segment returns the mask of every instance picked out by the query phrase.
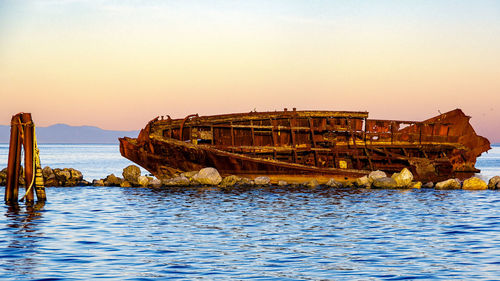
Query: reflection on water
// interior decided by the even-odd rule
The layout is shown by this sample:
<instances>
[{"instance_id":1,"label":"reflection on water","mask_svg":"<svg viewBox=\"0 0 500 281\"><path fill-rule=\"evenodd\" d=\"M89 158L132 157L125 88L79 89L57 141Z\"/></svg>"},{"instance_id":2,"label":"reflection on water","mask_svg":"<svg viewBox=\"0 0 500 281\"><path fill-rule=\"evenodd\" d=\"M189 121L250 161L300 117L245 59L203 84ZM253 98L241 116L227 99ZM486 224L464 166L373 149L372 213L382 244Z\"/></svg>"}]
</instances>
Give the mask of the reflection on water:
<instances>
[{"instance_id":1,"label":"reflection on water","mask_svg":"<svg viewBox=\"0 0 500 281\"><path fill-rule=\"evenodd\" d=\"M1 235L6 240L1 242L6 245L3 250L2 259L4 262L3 266L6 271L12 271L13 274L20 275L32 274L37 266L37 261L35 257L39 246L40 238L44 236L39 230L37 220L41 219L43 207L45 203L43 202L27 203L22 206L15 204L6 206L5 219L5 226L2 228L7 231L9 235Z\"/></svg>"},{"instance_id":2,"label":"reflection on water","mask_svg":"<svg viewBox=\"0 0 500 281\"><path fill-rule=\"evenodd\" d=\"M4 206L4 215L0 221L0 274L3 279L72 278L84 280L100 278L123 280L133 280L153 278L209 279L346 280L450 279L491 280L497 279L500 268L500 219L498 212L500 202L498 191L375 190L355 189L303 189L287 190L278 188L227 190L210 189L176 190L159 190L128 188L47 188L49 201L43 206Z\"/></svg>"}]
</instances>

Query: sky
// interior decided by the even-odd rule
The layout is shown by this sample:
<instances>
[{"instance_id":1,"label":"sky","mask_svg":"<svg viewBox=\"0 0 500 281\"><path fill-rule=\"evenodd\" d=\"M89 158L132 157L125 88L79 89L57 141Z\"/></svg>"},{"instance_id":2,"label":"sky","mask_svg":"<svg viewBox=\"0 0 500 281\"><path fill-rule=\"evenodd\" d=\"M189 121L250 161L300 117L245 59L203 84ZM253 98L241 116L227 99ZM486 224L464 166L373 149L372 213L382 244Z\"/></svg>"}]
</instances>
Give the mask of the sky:
<instances>
[{"instance_id":1,"label":"sky","mask_svg":"<svg viewBox=\"0 0 500 281\"><path fill-rule=\"evenodd\" d=\"M0 0L0 124L9 124L11 116L19 112L31 112L37 126L46 126L59 123L97 126L104 129L123 130L141 129L150 120L159 115L181 118L193 113L207 115L223 113L278 110L295 107L299 110L342 110L367 111L372 119L423 120L459 107L469 116L476 131L494 142L500 142L500 1L383 1L257 0L249 1L227 0L211 1L97 0L93 1L73 0Z\"/></svg>"}]
</instances>

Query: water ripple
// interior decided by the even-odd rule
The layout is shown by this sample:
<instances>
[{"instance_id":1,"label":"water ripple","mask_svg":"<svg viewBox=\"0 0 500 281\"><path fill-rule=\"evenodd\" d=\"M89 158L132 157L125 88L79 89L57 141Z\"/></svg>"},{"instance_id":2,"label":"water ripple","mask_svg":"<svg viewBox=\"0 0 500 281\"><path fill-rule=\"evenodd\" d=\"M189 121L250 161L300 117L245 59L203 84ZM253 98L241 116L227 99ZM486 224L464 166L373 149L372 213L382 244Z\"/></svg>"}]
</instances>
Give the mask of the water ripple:
<instances>
[{"instance_id":1,"label":"water ripple","mask_svg":"<svg viewBox=\"0 0 500 281\"><path fill-rule=\"evenodd\" d=\"M302 190L264 189L227 191L207 190L172 191L129 188L76 188L47 188L49 201L45 205L9 207L4 205L0 222L0 275L7 280L27 279L40 280L78 280L100 278L123 280L147 280L159 278L183 279L322 280L377 280L454 279L495 280L500 272L500 228L498 191L484 191L480 192L423 190Z\"/></svg>"}]
</instances>

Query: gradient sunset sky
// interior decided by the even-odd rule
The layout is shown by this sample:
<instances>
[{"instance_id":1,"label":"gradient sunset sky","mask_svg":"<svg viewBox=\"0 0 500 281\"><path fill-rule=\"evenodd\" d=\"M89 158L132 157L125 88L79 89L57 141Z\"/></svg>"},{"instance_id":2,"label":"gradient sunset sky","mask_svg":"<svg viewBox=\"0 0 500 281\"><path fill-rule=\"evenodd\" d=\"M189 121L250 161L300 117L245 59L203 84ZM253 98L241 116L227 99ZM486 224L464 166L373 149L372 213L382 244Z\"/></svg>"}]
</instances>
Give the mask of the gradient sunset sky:
<instances>
[{"instance_id":1,"label":"gradient sunset sky","mask_svg":"<svg viewBox=\"0 0 500 281\"><path fill-rule=\"evenodd\" d=\"M386 118L402 120L422 120L459 107L472 117L471 121L477 132L495 142L500 142L500 1L258 1L126 1L40 0L0 1L0 124L9 124L11 116L18 112L31 112L38 127L59 123L97 126L105 129L126 130L139 129L155 116L168 114L175 119L193 113L204 115L223 113L276 110L295 107L300 110L343 110L370 111L370 118Z\"/></svg>"}]
</instances>

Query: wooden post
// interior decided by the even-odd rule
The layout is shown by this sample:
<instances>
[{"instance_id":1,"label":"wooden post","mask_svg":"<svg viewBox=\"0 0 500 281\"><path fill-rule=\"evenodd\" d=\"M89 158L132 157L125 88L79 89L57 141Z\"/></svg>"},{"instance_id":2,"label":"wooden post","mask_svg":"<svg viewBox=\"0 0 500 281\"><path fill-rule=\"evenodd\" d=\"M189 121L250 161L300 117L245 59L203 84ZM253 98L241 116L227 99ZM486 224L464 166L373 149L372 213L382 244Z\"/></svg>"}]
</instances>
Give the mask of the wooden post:
<instances>
[{"instance_id":1,"label":"wooden post","mask_svg":"<svg viewBox=\"0 0 500 281\"><path fill-rule=\"evenodd\" d=\"M21 201L25 200L30 203L34 201L35 189L39 201L45 201L46 197L45 190L43 186L43 178L38 151L36 147L34 128L34 124L30 113L20 113L12 116L11 126L11 130L8 165L7 172L7 183L5 191L5 199L6 203L17 203L18 199L18 192L20 171L21 153L21 147L24 146L24 156L25 186L27 191L26 196L21 199Z\"/></svg>"},{"instance_id":2,"label":"wooden post","mask_svg":"<svg viewBox=\"0 0 500 281\"><path fill-rule=\"evenodd\" d=\"M21 115L21 120L23 124L24 132L23 147L24 145L24 160L25 170L24 168L25 176L25 187L27 192L26 199L27 202L34 202L34 188L29 189L30 186L35 184L33 176L34 174L34 162L33 155L34 151L33 127L33 123L32 118L30 113L25 113Z\"/></svg>"},{"instance_id":3,"label":"wooden post","mask_svg":"<svg viewBox=\"0 0 500 281\"><path fill-rule=\"evenodd\" d=\"M9 153L7 173L7 182L5 190L5 201L8 203L16 203L18 199L18 194L19 176L20 168L21 146L21 140L19 128L20 128L20 119L19 114L13 116L11 122L11 132L9 148Z\"/></svg>"}]
</instances>

